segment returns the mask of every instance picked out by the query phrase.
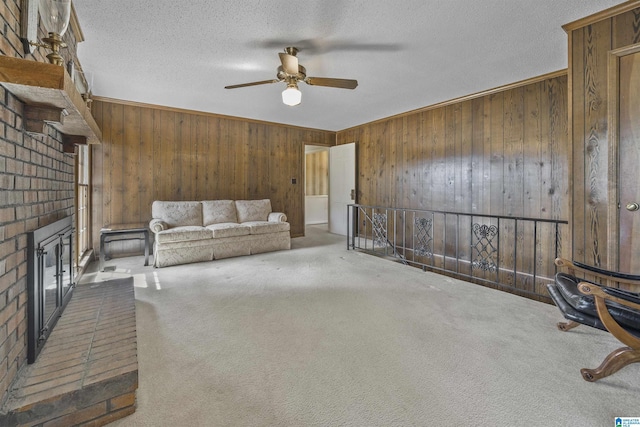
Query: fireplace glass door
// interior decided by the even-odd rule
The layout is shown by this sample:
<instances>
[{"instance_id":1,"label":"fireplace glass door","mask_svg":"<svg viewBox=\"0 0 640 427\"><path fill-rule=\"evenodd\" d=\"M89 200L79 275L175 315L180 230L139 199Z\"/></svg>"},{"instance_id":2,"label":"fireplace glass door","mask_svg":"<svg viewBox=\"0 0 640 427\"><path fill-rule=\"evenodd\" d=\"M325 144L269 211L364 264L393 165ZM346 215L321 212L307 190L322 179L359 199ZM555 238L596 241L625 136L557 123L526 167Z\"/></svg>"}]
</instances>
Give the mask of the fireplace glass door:
<instances>
[{"instance_id":1,"label":"fireplace glass door","mask_svg":"<svg viewBox=\"0 0 640 427\"><path fill-rule=\"evenodd\" d=\"M42 326L46 325L51 323L60 303L58 296L58 285L57 281L59 272L59 256L58 254L59 244L57 239L47 245L43 246L39 259L40 267L40 271L42 275L40 282L42 287L41 293L42 297L42 315L43 324L40 329L42 330Z\"/></svg>"},{"instance_id":2,"label":"fireplace glass door","mask_svg":"<svg viewBox=\"0 0 640 427\"><path fill-rule=\"evenodd\" d=\"M28 289L29 293L28 306L29 311L28 320L29 327L27 357L29 363L33 363L62 313L72 294L74 276L73 271L73 247L74 231L69 218L39 229L28 235L29 253Z\"/></svg>"}]
</instances>

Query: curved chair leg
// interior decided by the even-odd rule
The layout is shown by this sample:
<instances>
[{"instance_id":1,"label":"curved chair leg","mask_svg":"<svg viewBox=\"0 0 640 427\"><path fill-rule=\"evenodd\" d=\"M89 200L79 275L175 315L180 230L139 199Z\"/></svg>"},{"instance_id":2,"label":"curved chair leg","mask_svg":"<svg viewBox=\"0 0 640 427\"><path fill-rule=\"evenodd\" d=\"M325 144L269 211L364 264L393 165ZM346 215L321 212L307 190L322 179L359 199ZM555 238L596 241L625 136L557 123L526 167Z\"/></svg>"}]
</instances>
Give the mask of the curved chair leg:
<instances>
[{"instance_id":1,"label":"curved chair leg","mask_svg":"<svg viewBox=\"0 0 640 427\"><path fill-rule=\"evenodd\" d=\"M568 322L558 322L557 324L557 328L562 331L568 331L580 325L581 324L574 321L570 321Z\"/></svg>"},{"instance_id":2,"label":"curved chair leg","mask_svg":"<svg viewBox=\"0 0 640 427\"><path fill-rule=\"evenodd\" d=\"M640 350L635 350L629 347L623 347L614 351L607 356L598 368L594 369L590 369L584 368L580 371L585 381L594 382L610 375L616 372L626 366L633 363L640 362Z\"/></svg>"}]
</instances>

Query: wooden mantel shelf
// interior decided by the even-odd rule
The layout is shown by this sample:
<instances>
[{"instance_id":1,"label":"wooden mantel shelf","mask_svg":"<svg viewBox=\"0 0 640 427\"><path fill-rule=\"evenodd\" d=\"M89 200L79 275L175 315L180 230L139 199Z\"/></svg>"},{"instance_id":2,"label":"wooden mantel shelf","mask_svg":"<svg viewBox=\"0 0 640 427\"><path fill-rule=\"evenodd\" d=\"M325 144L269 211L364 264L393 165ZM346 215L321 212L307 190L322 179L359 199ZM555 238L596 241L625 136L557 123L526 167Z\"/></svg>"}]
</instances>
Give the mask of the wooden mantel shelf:
<instances>
[{"instance_id":1,"label":"wooden mantel shelf","mask_svg":"<svg viewBox=\"0 0 640 427\"><path fill-rule=\"evenodd\" d=\"M64 67L52 64L4 56L0 56L0 84L28 106L25 110L25 130L34 131L27 128L26 124L29 114L36 116L50 124L75 143L82 143L86 137L86 143L93 144L100 144L102 135L100 130L84 100Z\"/></svg>"}]
</instances>

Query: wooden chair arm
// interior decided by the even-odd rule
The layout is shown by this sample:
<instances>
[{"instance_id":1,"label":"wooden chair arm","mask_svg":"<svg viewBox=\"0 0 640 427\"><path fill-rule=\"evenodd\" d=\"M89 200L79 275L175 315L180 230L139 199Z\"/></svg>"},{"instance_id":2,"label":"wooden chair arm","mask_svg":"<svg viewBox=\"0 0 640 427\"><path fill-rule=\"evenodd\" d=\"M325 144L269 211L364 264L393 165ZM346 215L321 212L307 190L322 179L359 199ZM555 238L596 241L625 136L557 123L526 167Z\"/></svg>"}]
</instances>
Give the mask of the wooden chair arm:
<instances>
[{"instance_id":1,"label":"wooden chair arm","mask_svg":"<svg viewBox=\"0 0 640 427\"><path fill-rule=\"evenodd\" d=\"M640 275L622 274L615 272L582 264L575 263L566 259L560 257L555 259L555 265L559 267L567 269L568 273L575 276L577 272L585 274L602 280L638 286L640 286Z\"/></svg>"},{"instance_id":2,"label":"wooden chair arm","mask_svg":"<svg viewBox=\"0 0 640 427\"><path fill-rule=\"evenodd\" d=\"M594 298L598 315L607 330L621 342L635 351L633 357L634 361L637 358L640 362L640 355L636 352L640 351L640 337L633 335L620 325L610 314L606 305L606 300L610 300L631 308L640 310L640 305L623 299L611 296L601 289L601 287L592 283L584 282L579 282L578 287L579 291L586 295L592 295ZM616 367L614 371L620 369Z\"/></svg>"},{"instance_id":3,"label":"wooden chair arm","mask_svg":"<svg viewBox=\"0 0 640 427\"><path fill-rule=\"evenodd\" d=\"M613 301L621 305L640 311L640 304L634 302L627 299L621 298L607 293L599 286L595 284L588 282L581 282L577 285L580 292L585 295L591 295L595 297L599 297L609 301Z\"/></svg>"}]
</instances>

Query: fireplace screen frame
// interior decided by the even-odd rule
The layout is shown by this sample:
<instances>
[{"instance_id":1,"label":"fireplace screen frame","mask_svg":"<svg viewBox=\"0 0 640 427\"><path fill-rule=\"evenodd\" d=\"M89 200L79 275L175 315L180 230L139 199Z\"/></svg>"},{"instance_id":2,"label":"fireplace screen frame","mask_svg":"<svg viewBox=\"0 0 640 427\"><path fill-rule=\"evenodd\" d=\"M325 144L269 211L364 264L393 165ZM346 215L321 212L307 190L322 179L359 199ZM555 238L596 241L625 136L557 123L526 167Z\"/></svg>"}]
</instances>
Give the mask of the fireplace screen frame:
<instances>
[{"instance_id":1,"label":"fireplace screen frame","mask_svg":"<svg viewBox=\"0 0 640 427\"><path fill-rule=\"evenodd\" d=\"M36 359L71 297L75 286L74 261L74 238L75 232L71 215L32 232L28 233L28 328L27 363L33 363Z\"/></svg>"}]
</instances>

